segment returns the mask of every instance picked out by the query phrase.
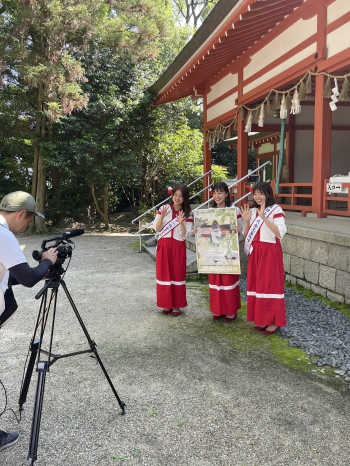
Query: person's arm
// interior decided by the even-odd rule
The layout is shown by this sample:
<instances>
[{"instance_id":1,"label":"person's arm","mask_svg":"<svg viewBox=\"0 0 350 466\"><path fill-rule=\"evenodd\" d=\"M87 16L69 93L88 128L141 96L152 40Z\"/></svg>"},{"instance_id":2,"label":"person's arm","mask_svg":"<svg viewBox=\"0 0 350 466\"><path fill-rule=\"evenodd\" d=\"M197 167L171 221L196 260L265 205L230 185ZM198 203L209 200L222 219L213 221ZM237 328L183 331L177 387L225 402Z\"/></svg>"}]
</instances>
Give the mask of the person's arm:
<instances>
[{"instance_id":1,"label":"person's arm","mask_svg":"<svg viewBox=\"0 0 350 466\"><path fill-rule=\"evenodd\" d=\"M237 232L243 234L244 234L244 223L242 215L239 208L235 207L237 215Z\"/></svg>"},{"instance_id":2,"label":"person's arm","mask_svg":"<svg viewBox=\"0 0 350 466\"><path fill-rule=\"evenodd\" d=\"M246 204L241 208L241 212L244 223L244 236L246 237L250 228L250 222L252 213L250 209L248 204Z\"/></svg>"},{"instance_id":3,"label":"person's arm","mask_svg":"<svg viewBox=\"0 0 350 466\"><path fill-rule=\"evenodd\" d=\"M178 221L180 226L180 230L183 237L184 238L186 238L186 234L187 234L185 223L186 223L185 213L181 210L180 210L176 217Z\"/></svg>"},{"instance_id":4,"label":"person's arm","mask_svg":"<svg viewBox=\"0 0 350 466\"><path fill-rule=\"evenodd\" d=\"M285 215L283 211L279 206L276 210L276 213L273 213L273 219L268 223L267 221L266 223L269 227L269 223L272 221L277 228L279 232L279 236L278 237L282 240L285 235L287 232L287 228L285 222Z\"/></svg>"},{"instance_id":5,"label":"person's arm","mask_svg":"<svg viewBox=\"0 0 350 466\"><path fill-rule=\"evenodd\" d=\"M57 260L57 252L56 248L50 248L42 254L42 258L41 261L37 267L31 268L27 262L23 262L13 266L9 268L10 276L10 285L20 284L27 287L32 287L42 279L43 279L48 271Z\"/></svg>"},{"instance_id":6,"label":"person's arm","mask_svg":"<svg viewBox=\"0 0 350 466\"><path fill-rule=\"evenodd\" d=\"M265 225L271 230L274 235L280 239L286 234L286 230L283 211L281 208L277 207L276 212L277 213L273 213L273 218L266 218L264 214L265 207L265 203L262 203L260 208L259 213L260 218L264 221Z\"/></svg>"},{"instance_id":7,"label":"person's arm","mask_svg":"<svg viewBox=\"0 0 350 466\"><path fill-rule=\"evenodd\" d=\"M28 263L22 263L12 267L9 269L10 275L10 284L13 285L20 284L27 287L32 287L42 279L46 274L52 265L52 261L48 259L43 259L36 268L31 268Z\"/></svg>"},{"instance_id":8,"label":"person's arm","mask_svg":"<svg viewBox=\"0 0 350 466\"><path fill-rule=\"evenodd\" d=\"M185 232L182 232L184 238L185 238L191 235L194 231L193 227L194 223L193 221L193 217L192 212L187 219L186 217L183 222L183 223L185 227Z\"/></svg>"},{"instance_id":9,"label":"person's arm","mask_svg":"<svg viewBox=\"0 0 350 466\"><path fill-rule=\"evenodd\" d=\"M154 223L154 228L156 232L158 232L162 229L163 225L163 220L165 216L169 213L169 206L167 205L163 205L165 206L161 206L156 216Z\"/></svg>"}]
</instances>

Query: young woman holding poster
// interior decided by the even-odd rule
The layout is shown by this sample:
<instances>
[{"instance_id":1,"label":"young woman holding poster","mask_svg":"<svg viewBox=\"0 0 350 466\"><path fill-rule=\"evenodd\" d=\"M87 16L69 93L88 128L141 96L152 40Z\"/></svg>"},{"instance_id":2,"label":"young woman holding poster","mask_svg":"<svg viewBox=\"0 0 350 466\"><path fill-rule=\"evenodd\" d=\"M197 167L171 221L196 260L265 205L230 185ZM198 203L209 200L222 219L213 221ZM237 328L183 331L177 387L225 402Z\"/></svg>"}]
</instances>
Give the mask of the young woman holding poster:
<instances>
[{"instance_id":1,"label":"young woman holding poster","mask_svg":"<svg viewBox=\"0 0 350 466\"><path fill-rule=\"evenodd\" d=\"M191 234L193 226L193 218L191 213L188 189L186 185L177 185L172 190L173 194L169 204L161 206L154 220L154 228L157 232L156 237L158 241L156 253L156 272L157 306L163 308L163 314L171 314L177 317L181 313L180 308L187 306L186 293L186 247L185 240L187 236Z\"/></svg>"},{"instance_id":2,"label":"young woman holding poster","mask_svg":"<svg viewBox=\"0 0 350 466\"><path fill-rule=\"evenodd\" d=\"M239 275L233 274L208 274L209 289L210 307L214 320L224 317L225 322L233 322L237 315L237 311L241 306L239 279ZM231 204L229 196L229 192L227 184L223 182L219 182L214 184L212 188L213 196L213 206L216 208L229 208ZM236 208L238 223L238 230L243 232L243 225L241 213L234 205L233 208Z\"/></svg>"},{"instance_id":3,"label":"young woman holding poster","mask_svg":"<svg viewBox=\"0 0 350 466\"><path fill-rule=\"evenodd\" d=\"M282 326L286 326L286 315L284 295L284 271L281 241L286 233L285 216L281 207L276 204L272 189L268 182L259 182L253 187L254 208L250 209L247 204L241 209L244 222L244 228L245 242L244 249L248 256L247 285L247 320L255 323L254 329L259 330L266 334L272 334Z\"/></svg>"}]
</instances>

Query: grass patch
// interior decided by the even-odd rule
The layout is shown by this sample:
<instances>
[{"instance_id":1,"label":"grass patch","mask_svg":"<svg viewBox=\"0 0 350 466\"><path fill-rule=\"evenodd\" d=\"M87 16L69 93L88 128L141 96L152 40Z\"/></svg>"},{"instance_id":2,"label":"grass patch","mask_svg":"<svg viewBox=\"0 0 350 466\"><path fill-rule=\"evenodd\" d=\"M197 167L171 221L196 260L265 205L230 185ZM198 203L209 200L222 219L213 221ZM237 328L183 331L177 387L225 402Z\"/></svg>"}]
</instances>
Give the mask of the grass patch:
<instances>
[{"instance_id":1,"label":"grass patch","mask_svg":"<svg viewBox=\"0 0 350 466\"><path fill-rule=\"evenodd\" d=\"M129 247L134 250L138 252L140 252L140 242L138 241L134 241L136 242L128 243L128 247ZM141 243L142 245L145 244L145 241L142 241ZM142 250L141 252L143 252Z\"/></svg>"},{"instance_id":2,"label":"grass patch","mask_svg":"<svg viewBox=\"0 0 350 466\"><path fill-rule=\"evenodd\" d=\"M206 274L193 273L192 275L191 273L186 275L186 284L191 283L202 283L207 285L208 283L208 275Z\"/></svg>"},{"instance_id":3,"label":"grass patch","mask_svg":"<svg viewBox=\"0 0 350 466\"><path fill-rule=\"evenodd\" d=\"M316 367L315 365L310 366L310 360L306 353L300 349L288 346L288 341L275 336L269 341L272 354L281 362L295 369L307 370L308 371Z\"/></svg>"},{"instance_id":4,"label":"grass patch","mask_svg":"<svg viewBox=\"0 0 350 466\"><path fill-rule=\"evenodd\" d=\"M231 324L227 324L222 321L213 321L209 312L207 317L203 322L203 331L214 339L224 340L233 348L247 354L254 353L259 353L275 360L293 369L307 373L314 371L313 374L325 377L329 377L337 382L346 383L343 379L339 378L335 379L334 368L325 366L320 367L314 364L319 359L316 357L310 357L301 349L289 346L288 340L281 338L278 334L266 336L261 332L253 331L253 323L246 322L247 304L242 301L242 307L238 311L238 317L235 322ZM209 311L209 295L208 286L198 283L196 288L203 292L203 299L206 303ZM190 283L187 287L194 288L194 283ZM312 294L309 298L313 298L318 295Z\"/></svg>"}]
</instances>

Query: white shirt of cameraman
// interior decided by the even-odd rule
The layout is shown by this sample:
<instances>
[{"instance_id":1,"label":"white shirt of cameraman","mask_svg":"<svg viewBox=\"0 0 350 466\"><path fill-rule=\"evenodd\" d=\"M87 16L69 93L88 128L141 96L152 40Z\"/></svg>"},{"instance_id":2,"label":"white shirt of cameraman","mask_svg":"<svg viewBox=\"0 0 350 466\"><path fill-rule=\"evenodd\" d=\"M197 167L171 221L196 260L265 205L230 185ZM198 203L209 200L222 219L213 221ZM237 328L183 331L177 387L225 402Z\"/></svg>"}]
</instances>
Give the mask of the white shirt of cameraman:
<instances>
[{"instance_id":1,"label":"white shirt of cameraman","mask_svg":"<svg viewBox=\"0 0 350 466\"><path fill-rule=\"evenodd\" d=\"M14 234L9 229L9 227L4 217L0 214L0 316L5 309L4 294L7 288L9 276L9 269L12 267L22 263L26 263L27 261Z\"/></svg>"}]
</instances>

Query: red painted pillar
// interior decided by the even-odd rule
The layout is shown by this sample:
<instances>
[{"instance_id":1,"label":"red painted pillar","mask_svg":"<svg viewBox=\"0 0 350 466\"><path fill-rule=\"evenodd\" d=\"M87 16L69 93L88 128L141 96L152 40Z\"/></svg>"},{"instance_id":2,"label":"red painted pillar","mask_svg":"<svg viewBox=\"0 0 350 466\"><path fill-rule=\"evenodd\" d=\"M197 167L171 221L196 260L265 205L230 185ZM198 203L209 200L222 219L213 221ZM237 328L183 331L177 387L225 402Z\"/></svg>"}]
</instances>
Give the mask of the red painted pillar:
<instances>
[{"instance_id":1,"label":"red painted pillar","mask_svg":"<svg viewBox=\"0 0 350 466\"><path fill-rule=\"evenodd\" d=\"M204 149L204 173L207 173L210 169L211 171L212 160L211 155L211 151L209 147L209 143L206 140L206 135L204 132L204 145L203 143ZM205 176L203 180L203 187L205 188L211 184L211 173L209 176ZM204 191L204 201L208 200L209 198L208 190Z\"/></svg>"},{"instance_id":2,"label":"red painted pillar","mask_svg":"<svg viewBox=\"0 0 350 466\"><path fill-rule=\"evenodd\" d=\"M325 217L326 215L322 210L324 193L324 179L330 178L331 158L332 117L332 112L329 106L329 99L323 98L323 93L326 76L322 75L318 75L314 77L316 81L315 90L315 104L314 127L314 148L312 190L312 212L317 214L317 217Z\"/></svg>"},{"instance_id":3,"label":"red painted pillar","mask_svg":"<svg viewBox=\"0 0 350 466\"><path fill-rule=\"evenodd\" d=\"M248 173L248 133L244 132L245 126L245 121L242 121L239 113L237 124L237 179L240 179ZM244 188L244 182L241 182L237 187L237 199L241 198L247 192Z\"/></svg>"},{"instance_id":4,"label":"red painted pillar","mask_svg":"<svg viewBox=\"0 0 350 466\"><path fill-rule=\"evenodd\" d=\"M238 112L237 117L237 179L239 180L248 173L248 133L244 132L245 126L246 126L245 121L242 121L241 114L242 113ZM238 71L238 97L241 97L243 94L243 83L244 79L243 74L243 68ZM236 199L241 198L247 192L244 188L245 183L243 180L237 187L237 195ZM243 109L241 107L241 112ZM247 200L245 198L245 203Z\"/></svg>"},{"instance_id":5,"label":"red painted pillar","mask_svg":"<svg viewBox=\"0 0 350 466\"><path fill-rule=\"evenodd\" d=\"M203 99L203 135L204 133L203 149L204 153L203 154L203 170L204 170L203 174L211 170L212 161L212 157L211 150L208 143L206 139L207 123L207 95L205 95ZM211 184L212 180L211 174L203 178L203 188L207 187ZM208 190L204 190L204 201L207 201L209 198L209 194Z\"/></svg>"}]
</instances>

